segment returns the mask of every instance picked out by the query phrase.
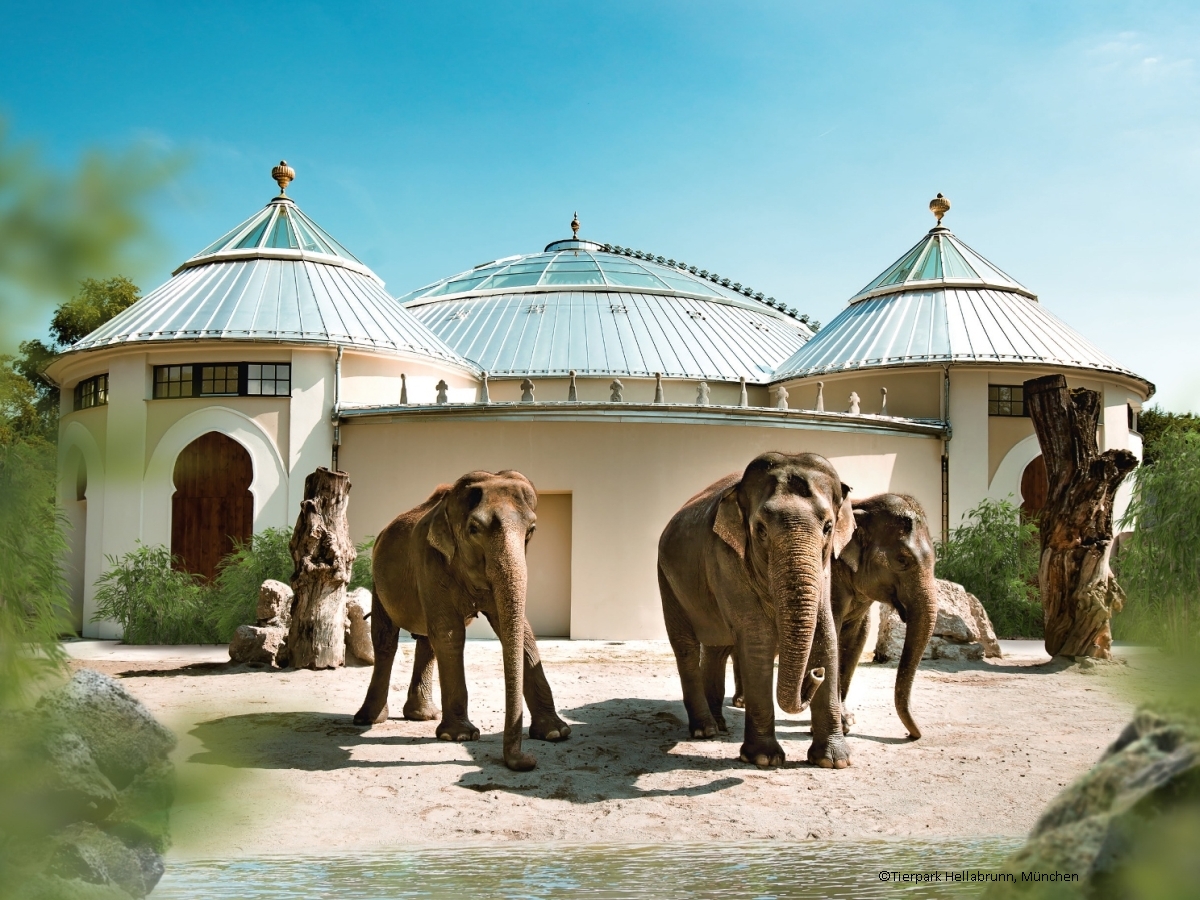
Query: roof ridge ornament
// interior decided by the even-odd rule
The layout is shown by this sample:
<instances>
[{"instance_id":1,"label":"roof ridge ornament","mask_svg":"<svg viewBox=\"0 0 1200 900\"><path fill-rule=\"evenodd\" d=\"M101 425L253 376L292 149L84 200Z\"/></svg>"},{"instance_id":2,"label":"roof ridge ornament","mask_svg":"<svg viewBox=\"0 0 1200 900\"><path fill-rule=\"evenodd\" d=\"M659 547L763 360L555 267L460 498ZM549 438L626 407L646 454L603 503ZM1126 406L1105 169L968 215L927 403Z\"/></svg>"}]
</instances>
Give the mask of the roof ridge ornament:
<instances>
[{"instance_id":1,"label":"roof ridge ornament","mask_svg":"<svg viewBox=\"0 0 1200 900\"><path fill-rule=\"evenodd\" d=\"M580 224L577 211L573 213L573 218L570 224L573 234L573 240L578 240L578 232L580 228Z\"/></svg>"},{"instance_id":2,"label":"roof ridge ornament","mask_svg":"<svg viewBox=\"0 0 1200 900\"><path fill-rule=\"evenodd\" d=\"M295 179L296 175L294 168L288 165L285 160L281 160L279 164L272 169L272 177L278 184L280 188L280 196L286 196L286 189L289 183Z\"/></svg>"},{"instance_id":3,"label":"roof ridge ornament","mask_svg":"<svg viewBox=\"0 0 1200 900\"><path fill-rule=\"evenodd\" d=\"M939 192L934 199L929 202L929 209L935 215L937 222L936 227L942 227L942 218L951 207L950 201Z\"/></svg>"}]
</instances>

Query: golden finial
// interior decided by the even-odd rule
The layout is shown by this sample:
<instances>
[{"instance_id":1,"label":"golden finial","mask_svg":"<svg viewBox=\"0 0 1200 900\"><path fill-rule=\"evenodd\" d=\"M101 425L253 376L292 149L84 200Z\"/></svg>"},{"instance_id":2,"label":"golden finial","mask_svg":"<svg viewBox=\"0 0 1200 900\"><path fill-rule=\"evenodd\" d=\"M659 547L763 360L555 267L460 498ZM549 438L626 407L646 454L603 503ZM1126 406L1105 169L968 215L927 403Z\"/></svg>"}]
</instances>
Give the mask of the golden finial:
<instances>
[{"instance_id":1,"label":"golden finial","mask_svg":"<svg viewBox=\"0 0 1200 900\"><path fill-rule=\"evenodd\" d=\"M934 199L930 201L929 206L930 211L934 214L937 220L937 225L940 227L942 223L942 219L946 212L951 208L951 202L940 193L938 193Z\"/></svg>"},{"instance_id":2,"label":"golden finial","mask_svg":"<svg viewBox=\"0 0 1200 900\"><path fill-rule=\"evenodd\" d=\"M290 182L294 180L296 175L295 170L288 165L286 161L281 160L279 164L272 169L272 178L278 183L282 196L286 194L286 188Z\"/></svg>"},{"instance_id":3,"label":"golden finial","mask_svg":"<svg viewBox=\"0 0 1200 900\"><path fill-rule=\"evenodd\" d=\"M580 225L577 212L576 211L570 224L573 234L573 239L578 239L578 232Z\"/></svg>"}]
</instances>

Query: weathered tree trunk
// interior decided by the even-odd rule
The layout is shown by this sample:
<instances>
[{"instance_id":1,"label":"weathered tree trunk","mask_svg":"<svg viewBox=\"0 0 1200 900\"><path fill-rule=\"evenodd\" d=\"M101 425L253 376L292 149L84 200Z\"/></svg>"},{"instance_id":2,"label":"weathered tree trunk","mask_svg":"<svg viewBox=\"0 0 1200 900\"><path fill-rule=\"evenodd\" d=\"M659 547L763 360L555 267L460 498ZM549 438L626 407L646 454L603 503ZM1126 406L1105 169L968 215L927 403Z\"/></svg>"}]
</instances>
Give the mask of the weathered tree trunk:
<instances>
[{"instance_id":1,"label":"weathered tree trunk","mask_svg":"<svg viewBox=\"0 0 1200 900\"><path fill-rule=\"evenodd\" d=\"M1048 496L1040 516L1041 551L1039 581L1044 611L1046 651L1053 656L1111 658L1111 615L1121 610L1125 598L1108 565L1113 533L1113 496L1124 477L1138 465L1136 457L1125 449L1098 453L1097 432L1101 395L1088 389L1068 390L1064 376L1050 375L1024 382L1024 401L1034 424L1048 472Z\"/></svg>"},{"instance_id":2,"label":"weathered tree trunk","mask_svg":"<svg viewBox=\"0 0 1200 900\"><path fill-rule=\"evenodd\" d=\"M345 586L349 582L356 552L349 536L346 512L351 485L346 474L320 467L305 479L304 497L290 544L290 550L295 566L291 582L295 597L286 647L288 664L298 668L332 668L345 665Z\"/></svg>"}]
</instances>

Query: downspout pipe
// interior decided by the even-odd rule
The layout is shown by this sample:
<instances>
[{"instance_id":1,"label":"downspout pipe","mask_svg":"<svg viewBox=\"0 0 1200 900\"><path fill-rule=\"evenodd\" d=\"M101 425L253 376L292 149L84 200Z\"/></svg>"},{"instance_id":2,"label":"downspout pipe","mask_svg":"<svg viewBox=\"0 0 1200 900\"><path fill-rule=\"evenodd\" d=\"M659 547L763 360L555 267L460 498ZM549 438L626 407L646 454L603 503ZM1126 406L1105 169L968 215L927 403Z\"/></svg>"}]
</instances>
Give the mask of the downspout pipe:
<instances>
[{"instance_id":1,"label":"downspout pipe","mask_svg":"<svg viewBox=\"0 0 1200 900\"><path fill-rule=\"evenodd\" d=\"M951 425L949 421L950 391L949 365L942 365L942 419L945 430L942 442L941 469L941 539L943 543L947 542L950 536L949 495L949 442L952 437Z\"/></svg>"},{"instance_id":2,"label":"downspout pipe","mask_svg":"<svg viewBox=\"0 0 1200 900\"><path fill-rule=\"evenodd\" d=\"M331 458L333 472L339 471L340 426L341 422L340 411L341 407L340 400L342 370L343 346L338 345L335 365L334 392L334 399L331 417L333 428L333 442Z\"/></svg>"}]
</instances>

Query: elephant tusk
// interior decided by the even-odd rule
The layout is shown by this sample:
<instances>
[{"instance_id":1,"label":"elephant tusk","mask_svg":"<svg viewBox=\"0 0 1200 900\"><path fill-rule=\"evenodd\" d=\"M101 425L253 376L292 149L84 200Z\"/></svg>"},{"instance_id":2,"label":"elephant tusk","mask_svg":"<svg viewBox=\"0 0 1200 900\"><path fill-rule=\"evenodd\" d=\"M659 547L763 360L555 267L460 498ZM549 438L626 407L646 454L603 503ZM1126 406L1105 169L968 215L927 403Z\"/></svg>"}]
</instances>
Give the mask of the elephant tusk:
<instances>
[{"instance_id":1,"label":"elephant tusk","mask_svg":"<svg viewBox=\"0 0 1200 900\"><path fill-rule=\"evenodd\" d=\"M801 692L801 700L800 711L802 712L808 708L824 680L825 680L825 667L817 667L810 671Z\"/></svg>"}]
</instances>

